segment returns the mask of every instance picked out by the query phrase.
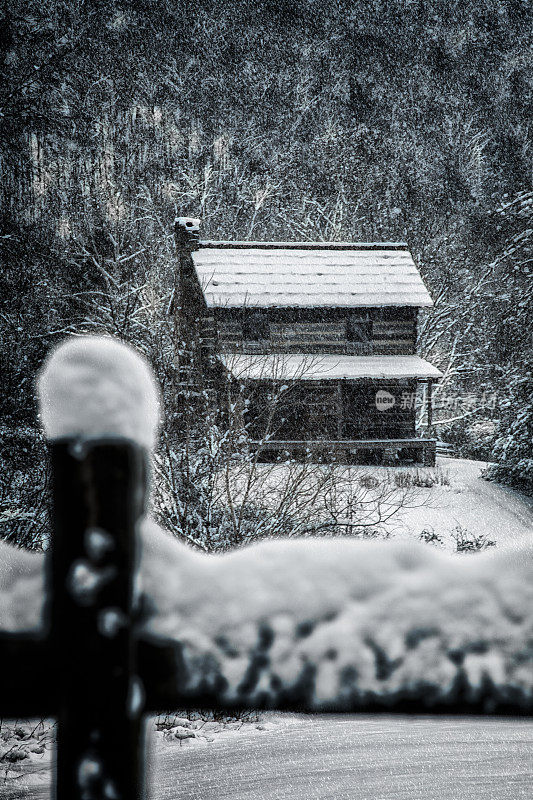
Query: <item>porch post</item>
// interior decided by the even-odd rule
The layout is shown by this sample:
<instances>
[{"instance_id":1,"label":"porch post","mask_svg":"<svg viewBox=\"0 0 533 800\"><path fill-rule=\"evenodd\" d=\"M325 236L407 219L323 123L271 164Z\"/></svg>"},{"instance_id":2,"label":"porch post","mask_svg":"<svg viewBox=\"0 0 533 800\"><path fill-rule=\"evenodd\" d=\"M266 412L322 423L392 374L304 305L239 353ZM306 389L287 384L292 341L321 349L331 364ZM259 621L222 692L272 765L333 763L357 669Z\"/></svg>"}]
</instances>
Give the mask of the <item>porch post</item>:
<instances>
[{"instance_id":1,"label":"porch post","mask_svg":"<svg viewBox=\"0 0 533 800\"><path fill-rule=\"evenodd\" d=\"M433 420L432 394L432 389L433 381L430 379L428 379L427 384L427 400L426 398L427 406L427 423L428 431L431 431Z\"/></svg>"},{"instance_id":2,"label":"porch post","mask_svg":"<svg viewBox=\"0 0 533 800\"><path fill-rule=\"evenodd\" d=\"M337 381L336 390L337 419L337 439L340 440L343 438L344 420L343 396L342 389L342 380Z\"/></svg>"}]
</instances>

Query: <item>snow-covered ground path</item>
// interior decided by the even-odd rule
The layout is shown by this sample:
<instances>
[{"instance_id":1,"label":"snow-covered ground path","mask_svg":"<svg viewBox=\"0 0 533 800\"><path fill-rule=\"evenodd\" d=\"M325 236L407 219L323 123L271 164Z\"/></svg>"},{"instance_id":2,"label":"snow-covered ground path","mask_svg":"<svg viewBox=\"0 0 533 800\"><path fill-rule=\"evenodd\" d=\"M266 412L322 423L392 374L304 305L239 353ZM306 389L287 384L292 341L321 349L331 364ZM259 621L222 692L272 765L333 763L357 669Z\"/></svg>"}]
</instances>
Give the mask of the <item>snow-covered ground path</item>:
<instances>
[{"instance_id":1,"label":"snow-covered ground path","mask_svg":"<svg viewBox=\"0 0 533 800\"><path fill-rule=\"evenodd\" d=\"M152 800L330 800L511 800L524 800L530 797L533 778L533 720L518 720L377 716L341 717L303 717L290 724L279 723L271 730L255 735L247 734L219 740L206 748L180 747L158 739L151 774Z\"/></svg>"},{"instance_id":2,"label":"snow-covered ground path","mask_svg":"<svg viewBox=\"0 0 533 800\"><path fill-rule=\"evenodd\" d=\"M459 529L470 538L483 537L500 545L508 545L520 538L533 536L533 497L482 477L489 463L469 459L439 457L435 468L412 466L396 467L307 465L308 474L299 487L320 487L310 523L324 517L324 507L329 506L341 520L350 498L362 503L358 518L365 524L372 524L382 534L401 539L417 539L423 531L436 535L434 542L451 551L456 551L455 535ZM296 484L295 475L287 464L259 464L250 497L258 504L270 508L275 513L288 485ZM377 513L377 505L372 509L372 491L363 491L373 479L376 483L375 497L382 505L383 516ZM245 484L246 471L237 471L232 480L235 500L241 483ZM222 488L220 495L224 504L226 497ZM335 484L335 491L331 493L331 484ZM332 504L331 494L336 497Z\"/></svg>"},{"instance_id":3,"label":"snow-covered ground path","mask_svg":"<svg viewBox=\"0 0 533 800\"><path fill-rule=\"evenodd\" d=\"M455 526L460 526L475 535L483 535L499 544L509 544L522 536L533 537L533 498L522 493L482 478L481 473L487 466L486 462L455 458L438 458L437 467L449 481L449 485L437 484L430 489L420 489L421 495L427 502L417 508L400 510L398 521L398 533L418 536L423 529L431 529L442 538L448 546L452 546L451 535Z\"/></svg>"},{"instance_id":4,"label":"snow-covered ground path","mask_svg":"<svg viewBox=\"0 0 533 800\"><path fill-rule=\"evenodd\" d=\"M337 716L303 716L272 714L268 730L258 731L254 725L245 726L238 732L215 737L214 742L186 744L154 733L146 752L151 752L148 800L525 800L530 797L533 780L533 720L517 719L436 717L383 715ZM5 800L44 800L50 796L50 772L46 761L29 763L17 779L5 781L0 775L0 799Z\"/></svg>"}]
</instances>

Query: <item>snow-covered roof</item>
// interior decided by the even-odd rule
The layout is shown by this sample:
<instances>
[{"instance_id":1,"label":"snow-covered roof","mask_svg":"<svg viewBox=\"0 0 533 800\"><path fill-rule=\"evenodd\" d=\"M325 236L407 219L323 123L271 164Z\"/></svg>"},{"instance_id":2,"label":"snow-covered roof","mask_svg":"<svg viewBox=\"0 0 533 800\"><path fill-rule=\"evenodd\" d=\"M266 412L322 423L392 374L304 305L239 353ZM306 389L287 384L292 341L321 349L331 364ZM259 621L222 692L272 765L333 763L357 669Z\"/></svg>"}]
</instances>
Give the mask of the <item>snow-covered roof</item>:
<instances>
[{"instance_id":1,"label":"snow-covered roof","mask_svg":"<svg viewBox=\"0 0 533 800\"><path fill-rule=\"evenodd\" d=\"M208 306L213 307L368 307L401 306L425 307L432 305L432 301L410 253L403 243L344 243L202 242L199 250L192 254L198 275Z\"/></svg>"},{"instance_id":2,"label":"snow-covered roof","mask_svg":"<svg viewBox=\"0 0 533 800\"><path fill-rule=\"evenodd\" d=\"M220 355L220 359L228 371L237 379L250 380L272 379L287 380L298 379L309 380L374 378L378 379L385 378L393 379L414 378L437 379L442 377L442 373L428 362L416 355L395 356L362 356L340 355L288 354L252 355L231 353Z\"/></svg>"}]
</instances>

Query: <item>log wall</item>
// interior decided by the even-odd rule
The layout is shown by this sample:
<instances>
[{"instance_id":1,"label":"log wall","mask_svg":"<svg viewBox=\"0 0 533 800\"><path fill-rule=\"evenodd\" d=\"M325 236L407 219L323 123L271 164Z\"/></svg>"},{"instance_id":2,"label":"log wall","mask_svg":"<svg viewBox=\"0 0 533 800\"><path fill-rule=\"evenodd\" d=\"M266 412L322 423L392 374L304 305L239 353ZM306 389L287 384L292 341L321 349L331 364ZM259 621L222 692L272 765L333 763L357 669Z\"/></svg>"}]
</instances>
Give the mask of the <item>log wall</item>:
<instances>
[{"instance_id":1,"label":"log wall","mask_svg":"<svg viewBox=\"0 0 533 800\"><path fill-rule=\"evenodd\" d=\"M356 380L332 380L314 381L294 381L282 394L272 382L254 380L247 417L252 438L261 440L266 434L275 439L298 440L312 439L333 441L347 439L401 439L415 437L415 406L416 380ZM394 398L394 403L385 409L379 408L376 402L376 393L385 391Z\"/></svg>"},{"instance_id":2,"label":"log wall","mask_svg":"<svg viewBox=\"0 0 533 800\"><path fill-rule=\"evenodd\" d=\"M220 408L225 407L226 380L223 371L214 369L217 353L292 353L370 355L407 355L416 353L416 330L417 308L320 309L283 308L271 309L243 308L208 308L202 293L194 278L191 260L189 256L181 259L181 310L188 333L184 338L193 355L192 361L218 392ZM245 417L251 438L260 442L268 434L270 440L299 442L312 441L341 446L345 441L375 440L378 451L384 440L413 440L415 436L415 408L416 380L360 380L301 380L290 382L280 395L276 381L251 381L248 387L249 404ZM394 400L389 406L380 408L376 402L377 392L387 392Z\"/></svg>"},{"instance_id":3,"label":"log wall","mask_svg":"<svg viewBox=\"0 0 533 800\"><path fill-rule=\"evenodd\" d=\"M416 310L409 308L395 308L389 309L378 308L353 311L348 309L214 309L219 348L223 352L259 353L264 352L369 355L373 354L396 355L414 354L416 346ZM254 340L242 333L251 327L246 318L247 314L261 315L267 318L268 339L265 335L265 323L260 324L261 336ZM362 328L369 328L369 341L350 341L348 333L350 319L361 324Z\"/></svg>"}]
</instances>

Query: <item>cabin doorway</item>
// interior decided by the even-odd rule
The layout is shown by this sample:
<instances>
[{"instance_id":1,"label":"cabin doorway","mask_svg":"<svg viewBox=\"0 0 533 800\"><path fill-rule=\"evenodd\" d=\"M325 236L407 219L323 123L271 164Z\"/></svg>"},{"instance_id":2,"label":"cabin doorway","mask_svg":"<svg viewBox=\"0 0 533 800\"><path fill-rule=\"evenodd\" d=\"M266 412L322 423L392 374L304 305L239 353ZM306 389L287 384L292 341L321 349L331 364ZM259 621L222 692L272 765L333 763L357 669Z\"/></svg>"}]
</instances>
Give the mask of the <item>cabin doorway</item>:
<instances>
[{"instance_id":1,"label":"cabin doorway","mask_svg":"<svg viewBox=\"0 0 533 800\"><path fill-rule=\"evenodd\" d=\"M354 381L352 382L343 382L342 388L343 406L343 438L356 440L375 439L400 439L415 436L415 406L416 382L410 381Z\"/></svg>"},{"instance_id":2,"label":"cabin doorway","mask_svg":"<svg viewBox=\"0 0 533 800\"><path fill-rule=\"evenodd\" d=\"M349 383L343 382L342 387L343 419L343 423L342 438L354 440L368 439L370 435L369 432L370 421L373 417L372 408L372 394L369 386L361 383Z\"/></svg>"}]
</instances>

